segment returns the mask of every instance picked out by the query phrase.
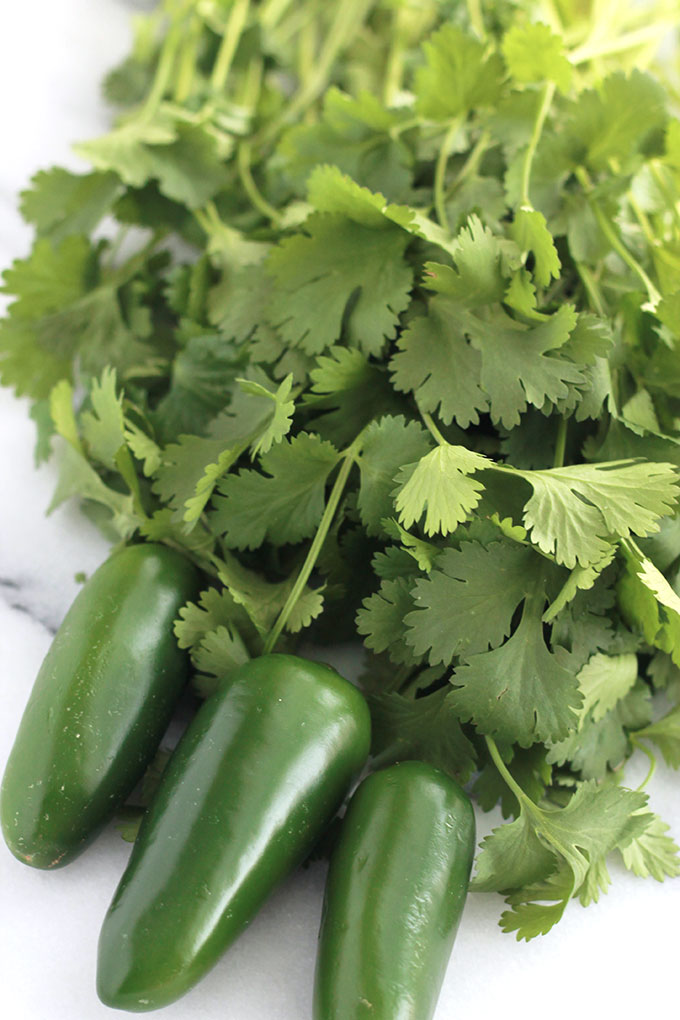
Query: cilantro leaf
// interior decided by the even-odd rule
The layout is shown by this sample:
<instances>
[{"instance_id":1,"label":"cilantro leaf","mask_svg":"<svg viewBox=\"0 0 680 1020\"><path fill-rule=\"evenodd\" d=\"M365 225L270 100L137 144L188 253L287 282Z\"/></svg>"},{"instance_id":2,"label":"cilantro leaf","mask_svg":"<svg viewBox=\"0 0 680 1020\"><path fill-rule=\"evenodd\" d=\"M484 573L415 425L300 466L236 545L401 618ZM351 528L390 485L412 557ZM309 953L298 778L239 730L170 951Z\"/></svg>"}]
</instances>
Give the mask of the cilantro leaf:
<instances>
[{"instance_id":1,"label":"cilantro leaf","mask_svg":"<svg viewBox=\"0 0 680 1020\"><path fill-rule=\"evenodd\" d=\"M472 888L509 892L508 901L511 908L500 920L504 931L517 931L517 939L528 939L547 932L560 918L570 897L576 895L586 902L596 898L609 881L605 860L612 851L625 849L648 828L655 817L645 809L646 795L612 785L601 787L591 781L580 784L566 807L559 809L541 809L523 795L520 817L514 822L496 829L483 842Z\"/></svg>"},{"instance_id":2,"label":"cilantro leaf","mask_svg":"<svg viewBox=\"0 0 680 1020\"><path fill-rule=\"evenodd\" d=\"M236 627L232 624L219 626L206 634L192 651L192 663L201 674L208 674L221 679L228 677L231 672L248 661L250 657L247 649Z\"/></svg>"},{"instance_id":3,"label":"cilantro leaf","mask_svg":"<svg viewBox=\"0 0 680 1020\"><path fill-rule=\"evenodd\" d=\"M501 58L496 54L487 52L484 44L454 25L446 24L431 36L424 45L425 65L417 70L415 84L416 108L422 116L434 120L447 120L476 107L490 105L496 102L500 96L503 73Z\"/></svg>"},{"instance_id":4,"label":"cilantro leaf","mask_svg":"<svg viewBox=\"0 0 680 1020\"><path fill-rule=\"evenodd\" d=\"M46 237L56 244L67 236L88 234L93 230L111 207L121 190L120 182L115 174L96 172L80 176L60 167L53 167L49 170L41 170L32 179L30 188L21 193L21 209L24 219L28 222L34 224L39 237Z\"/></svg>"},{"instance_id":5,"label":"cilantro leaf","mask_svg":"<svg viewBox=\"0 0 680 1020\"><path fill-rule=\"evenodd\" d=\"M597 89L583 90L572 103L567 123L567 132L575 159L596 171L604 170L611 159L618 159L626 163L638 152L650 133L662 127L665 122L665 99L662 86L650 75L636 69L627 75L620 70L608 75Z\"/></svg>"},{"instance_id":6,"label":"cilantro leaf","mask_svg":"<svg viewBox=\"0 0 680 1020\"><path fill-rule=\"evenodd\" d=\"M318 123L294 125L284 136L278 149L285 160L286 172L300 186L306 181L310 172L320 164L334 164L360 184L398 200L408 192L410 185L412 156L406 144L392 133L405 120L405 111L387 109L367 90L354 97L346 94L332 86L325 95L322 116Z\"/></svg>"},{"instance_id":7,"label":"cilantro leaf","mask_svg":"<svg viewBox=\"0 0 680 1020\"><path fill-rule=\"evenodd\" d=\"M75 147L76 153L90 162L99 171L116 173L125 184L140 188L153 179L158 181L161 192L169 198L193 208L198 208L215 195L228 181L216 139L202 126L174 120L167 110L162 110L154 119L134 118L124 122L112 132L96 140L81 143Z\"/></svg>"},{"instance_id":8,"label":"cilantro leaf","mask_svg":"<svg viewBox=\"0 0 680 1020\"><path fill-rule=\"evenodd\" d=\"M487 322L470 316L462 319L461 326L469 334L471 344L482 354L481 387L488 394L492 419L509 428L517 424L528 403L541 408L546 399L554 401L567 395L567 383L579 383L585 379L577 366L551 353L563 346L576 322L575 313L569 305L563 305L543 322L530 326L517 322L502 312L494 313Z\"/></svg>"},{"instance_id":9,"label":"cilantro leaf","mask_svg":"<svg viewBox=\"0 0 680 1020\"><path fill-rule=\"evenodd\" d=\"M363 601L362 607L357 614L357 632L364 637L364 646L377 653L388 651L392 662L410 664L418 662L418 658L404 640L404 618L413 607L411 595L412 583L402 576L392 579L383 580L378 591Z\"/></svg>"},{"instance_id":10,"label":"cilantro leaf","mask_svg":"<svg viewBox=\"0 0 680 1020\"><path fill-rule=\"evenodd\" d=\"M518 818L493 830L482 842L471 884L472 890L497 892L525 887L548 877L557 868L557 862L550 848L546 847L538 835L531 815L526 811L522 811Z\"/></svg>"},{"instance_id":11,"label":"cilantro leaf","mask_svg":"<svg viewBox=\"0 0 680 1020\"><path fill-rule=\"evenodd\" d=\"M371 695L368 700L372 719L372 753L382 767L399 760L414 759L427 761L465 783L475 767L476 758L475 749L463 732L445 690L413 700L395 692L390 692Z\"/></svg>"},{"instance_id":12,"label":"cilantro leaf","mask_svg":"<svg viewBox=\"0 0 680 1020\"><path fill-rule=\"evenodd\" d=\"M656 721L637 731L636 737L651 740L660 750L666 763L673 768L680 768L680 707L676 707Z\"/></svg>"},{"instance_id":13,"label":"cilantro leaf","mask_svg":"<svg viewBox=\"0 0 680 1020\"><path fill-rule=\"evenodd\" d=\"M165 447L161 466L156 470L153 486L155 492L173 509L175 517L190 522L197 520L211 496L218 481L251 445L254 453L263 443L266 448L286 434L291 422L292 404L288 399L290 392L290 380L286 380L273 392L271 383L261 370L249 370L249 379L243 380L233 395L230 405L209 424L206 437L189 434L181 436L178 441Z\"/></svg>"},{"instance_id":14,"label":"cilantro leaf","mask_svg":"<svg viewBox=\"0 0 680 1020\"><path fill-rule=\"evenodd\" d=\"M414 318L398 339L398 350L390 362L393 384L401 392L413 391L421 410L429 412L436 411L445 425L454 420L463 428L479 422L479 412L488 408L488 397L480 386L481 366L481 354L466 341L459 328L460 323L456 302L448 297L436 295L429 303L427 315Z\"/></svg>"},{"instance_id":15,"label":"cilantro leaf","mask_svg":"<svg viewBox=\"0 0 680 1020\"><path fill-rule=\"evenodd\" d=\"M357 346L369 354L379 354L385 339L394 336L399 314L408 305L413 273L402 258L410 236L396 226L379 229L358 223L337 214L315 213L305 222L305 231L284 240L272 251L267 264L274 281L268 313L269 320L276 326L284 340L292 346L300 345L309 354L318 354L334 344L345 334L350 345Z\"/></svg>"},{"instance_id":16,"label":"cilantro leaf","mask_svg":"<svg viewBox=\"0 0 680 1020\"><path fill-rule=\"evenodd\" d=\"M621 461L592 465L581 465L528 472L517 470L516 474L525 479L533 487L533 494L524 508L524 522L534 543L544 552L555 556L559 562L571 568L578 563L584 566L595 564L606 554L613 536L627 537L631 534L644 535L657 531L659 519L670 512L677 498L675 468L669 464L654 464Z\"/></svg>"},{"instance_id":17,"label":"cilantro leaf","mask_svg":"<svg viewBox=\"0 0 680 1020\"><path fill-rule=\"evenodd\" d=\"M90 391L90 398L93 411L84 413L81 418L83 437L88 446L91 455L109 468L116 470L116 455L121 447L125 446L126 440L125 434L122 396L117 393L115 369L107 368L103 372L100 380L94 379Z\"/></svg>"},{"instance_id":18,"label":"cilantro leaf","mask_svg":"<svg viewBox=\"0 0 680 1020\"><path fill-rule=\"evenodd\" d=\"M564 52L562 39L545 24L540 22L532 24L514 24L505 35L502 42L502 52L510 73L517 82L526 83L552 81L563 91L567 91L571 83L572 67Z\"/></svg>"},{"instance_id":19,"label":"cilantro leaf","mask_svg":"<svg viewBox=\"0 0 680 1020\"><path fill-rule=\"evenodd\" d=\"M652 877L661 882L666 877L677 877L680 873L680 850L668 833L670 827L654 814L653 819L642 833L634 838L621 852L624 866L642 878Z\"/></svg>"},{"instance_id":20,"label":"cilantro leaf","mask_svg":"<svg viewBox=\"0 0 680 1020\"><path fill-rule=\"evenodd\" d=\"M210 421L228 403L235 380L243 369L244 358L240 351L220 336L212 334L192 336L184 348L178 352L172 363L169 390L153 409L152 421L161 439L167 443L185 433L202 434Z\"/></svg>"},{"instance_id":21,"label":"cilantro leaf","mask_svg":"<svg viewBox=\"0 0 680 1020\"><path fill-rule=\"evenodd\" d=\"M400 409L401 402L392 389L386 372L368 359L356 348L332 347L327 355L317 357L315 366L309 373L311 384L310 392L303 398L304 406L310 409L312 416L310 428L339 447L349 445L363 428L384 415L395 413Z\"/></svg>"},{"instance_id":22,"label":"cilantro leaf","mask_svg":"<svg viewBox=\"0 0 680 1020\"><path fill-rule=\"evenodd\" d=\"M467 308L475 308L501 299L505 286L504 278L519 262L519 251L512 242L494 235L488 227L484 226L478 216L472 214L456 236L450 251L455 261L455 268L432 262L425 263L425 284L428 288L455 298Z\"/></svg>"},{"instance_id":23,"label":"cilantro leaf","mask_svg":"<svg viewBox=\"0 0 680 1020\"><path fill-rule=\"evenodd\" d=\"M217 562L219 578L235 603L242 607L258 634L264 639L279 615L297 579L297 571L282 581L269 582L259 574L241 564L234 555L225 550ZM296 633L305 628L322 613L324 601L321 589L315 589L305 586L286 622L285 629L291 633Z\"/></svg>"},{"instance_id":24,"label":"cilantro leaf","mask_svg":"<svg viewBox=\"0 0 680 1020\"><path fill-rule=\"evenodd\" d=\"M10 306L11 317L23 320L37 320L77 301L84 292L92 272L93 253L89 242L82 234L65 237L58 245L45 238L37 239L29 256L24 259L17 259L3 274L3 292L17 296Z\"/></svg>"},{"instance_id":25,"label":"cilantro leaf","mask_svg":"<svg viewBox=\"0 0 680 1020\"><path fill-rule=\"evenodd\" d=\"M427 577L416 581L412 594L416 609L405 617L406 632L405 639L417 655L428 653L431 665L440 662L448 664L458 655L477 653L499 645L509 635L515 610L526 594L527 580L536 562L534 550L507 541L493 542L485 547L477 542L466 541L457 549L444 549L439 556L435 567Z\"/></svg>"},{"instance_id":26,"label":"cilantro leaf","mask_svg":"<svg viewBox=\"0 0 680 1020\"><path fill-rule=\"evenodd\" d=\"M264 474L249 469L227 477L218 486L219 495L214 499L215 509L211 515L211 525L216 532L223 535L229 548L256 549L266 540L278 545L299 542L313 533L321 518L324 507L325 484L330 473L338 462L338 453L331 444L313 435L302 433L291 440L286 439L259 458Z\"/></svg>"},{"instance_id":27,"label":"cilantro leaf","mask_svg":"<svg viewBox=\"0 0 680 1020\"><path fill-rule=\"evenodd\" d=\"M394 513L394 498L395 478L400 468L422 458L431 447L431 443L425 430L415 421L407 421L401 416L383 418L370 424L363 436L359 461L360 483L357 505L361 519L369 535L378 535L383 532L382 519Z\"/></svg>"},{"instance_id":28,"label":"cilantro leaf","mask_svg":"<svg viewBox=\"0 0 680 1020\"><path fill-rule=\"evenodd\" d=\"M509 639L501 646L485 652L465 656L464 662L454 672L452 702L461 719L470 720L485 734L526 747L537 741L559 740L575 727L581 699L576 678L566 665L567 656L559 646L549 650L543 637L541 617L544 605L544 596L540 588L525 599L519 624Z\"/></svg>"},{"instance_id":29,"label":"cilantro leaf","mask_svg":"<svg viewBox=\"0 0 680 1020\"><path fill-rule=\"evenodd\" d=\"M400 469L396 477L397 484L395 505L401 522L407 529L425 514L424 530L427 535L446 534L454 530L478 504L484 486L470 475L487 466L487 458L463 447L447 444L436 448L424 456L414 465L408 465Z\"/></svg>"},{"instance_id":30,"label":"cilantro leaf","mask_svg":"<svg viewBox=\"0 0 680 1020\"><path fill-rule=\"evenodd\" d=\"M511 235L523 252L532 252L534 257L534 267L533 274L538 285L542 287L548 287L551 279L559 277L561 265L552 235L548 229L545 218L542 213L534 209L519 208L516 213L511 228Z\"/></svg>"},{"instance_id":31,"label":"cilantro leaf","mask_svg":"<svg viewBox=\"0 0 680 1020\"><path fill-rule=\"evenodd\" d=\"M594 722L599 721L614 707L616 703L627 695L637 680L638 672L638 665L636 656L632 654L609 656L597 652L581 670L578 675L579 685L584 699L580 711L584 716L590 712Z\"/></svg>"}]
</instances>

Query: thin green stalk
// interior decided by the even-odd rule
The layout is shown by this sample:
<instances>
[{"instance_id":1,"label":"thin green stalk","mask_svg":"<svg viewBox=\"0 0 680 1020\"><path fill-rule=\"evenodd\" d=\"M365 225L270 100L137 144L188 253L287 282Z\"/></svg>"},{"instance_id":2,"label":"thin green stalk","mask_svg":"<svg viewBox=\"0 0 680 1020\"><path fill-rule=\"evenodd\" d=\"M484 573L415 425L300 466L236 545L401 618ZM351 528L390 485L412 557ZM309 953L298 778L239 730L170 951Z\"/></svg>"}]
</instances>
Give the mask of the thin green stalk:
<instances>
[{"instance_id":1,"label":"thin green stalk","mask_svg":"<svg viewBox=\"0 0 680 1020\"><path fill-rule=\"evenodd\" d=\"M565 30L560 13L556 4L551 0L543 0L540 20L544 21L557 35L564 35Z\"/></svg>"},{"instance_id":2,"label":"thin green stalk","mask_svg":"<svg viewBox=\"0 0 680 1020\"><path fill-rule=\"evenodd\" d=\"M420 411L421 419L434 438L438 445L445 446L449 445L447 441L437 427L430 414L426 412Z\"/></svg>"},{"instance_id":3,"label":"thin green stalk","mask_svg":"<svg viewBox=\"0 0 680 1020\"><path fill-rule=\"evenodd\" d=\"M177 103L182 104L187 100L191 93L194 82L198 54L198 50L202 29L202 24L199 18L194 16L181 47L179 59L179 63L174 90L174 98Z\"/></svg>"},{"instance_id":4,"label":"thin green stalk","mask_svg":"<svg viewBox=\"0 0 680 1020\"><path fill-rule=\"evenodd\" d=\"M422 125L422 118L418 116L413 116L389 128L389 137L394 140L395 140L402 134L406 132Z\"/></svg>"},{"instance_id":5,"label":"thin green stalk","mask_svg":"<svg viewBox=\"0 0 680 1020\"><path fill-rule=\"evenodd\" d=\"M131 225L122 225L118 230L112 242L110 247L106 253L106 257L103 261L103 269L109 270L114 268L116 259L125 240L131 229Z\"/></svg>"},{"instance_id":6,"label":"thin green stalk","mask_svg":"<svg viewBox=\"0 0 680 1020\"><path fill-rule=\"evenodd\" d=\"M249 142L244 141L237 148L237 162L239 177L245 191L253 205L267 219L274 225L278 226L282 220L278 211L262 194L258 188L252 174L251 167L252 150Z\"/></svg>"},{"instance_id":7,"label":"thin green stalk","mask_svg":"<svg viewBox=\"0 0 680 1020\"><path fill-rule=\"evenodd\" d=\"M293 2L293 0L269 0L269 2L264 3L260 9L259 20L263 27L270 28L277 24L286 12Z\"/></svg>"},{"instance_id":8,"label":"thin green stalk","mask_svg":"<svg viewBox=\"0 0 680 1020\"><path fill-rule=\"evenodd\" d=\"M534 208L530 198L530 181L533 161L547 115L549 111L555 92L555 86L554 82L547 82L543 89L542 99L523 161L522 168L521 184L522 206L530 210Z\"/></svg>"},{"instance_id":9,"label":"thin green stalk","mask_svg":"<svg viewBox=\"0 0 680 1020\"><path fill-rule=\"evenodd\" d=\"M314 71L287 105L281 115L271 122L258 138L258 143L271 142L288 123L296 120L313 103L326 87L332 67L340 53L363 24L376 0L343 0L335 6L333 19L326 34L324 43L318 56Z\"/></svg>"},{"instance_id":10,"label":"thin green stalk","mask_svg":"<svg viewBox=\"0 0 680 1020\"><path fill-rule=\"evenodd\" d=\"M317 36L318 20L310 17L301 28L298 38L297 55L297 67L298 77L304 88L312 77L316 60L316 54L318 42Z\"/></svg>"},{"instance_id":11,"label":"thin green stalk","mask_svg":"<svg viewBox=\"0 0 680 1020\"><path fill-rule=\"evenodd\" d=\"M614 55L652 43L661 41L666 34L674 29L675 25L669 21L662 21L625 33L614 39L608 38L586 43L571 52L567 57L573 65L579 65L606 56Z\"/></svg>"},{"instance_id":12,"label":"thin green stalk","mask_svg":"<svg viewBox=\"0 0 680 1020\"><path fill-rule=\"evenodd\" d=\"M358 439L345 451L340 469L330 494L318 528L305 559L286 601L264 643L263 654L269 654L273 649L288 620L291 612L303 591L320 554L356 458L358 447Z\"/></svg>"},{"instance_id":13,"label":"thin green stalk","mask_svg":"<svg viewBox=\"0 0 680 1020\"><path fill-rule=\"evenodd\" d=\"M193 212L194 217L203 231L208 236L210 236L212 232L212 227L210 219L205 210L199 209L195 209Z\"/></svg>"},{"instance_id":14,"label":"thin green stalk","mask_svg":"<svg viewBox=\"0 0 680 1020\"><path fill-rule=\"evenodd\" d=\"M468 15L472 29L481 41L486 40L486 31L484 23L481 0L467 0Z\"/></svg>"},{"instance_id":15,"label":"thin green stalk","mask_svg":"<svg viewBox=\"0 0 680 1020\"><path fill-rule=\"evenodd\" d=\"M403 25L405 9L402 5L397 5L393 14L393 24L390 43L384 76L383 95L383 102L386 107L392 106L401 89L404 70L404 58L405 54L403 42Z\"/></svg>"},{"instance_id":16,"label":"thin green stalk","mask_svg":"<svg viewBox=\"0 0 680 1020\"><path fill-rule=\"evenodd\" d=\"M650 160L648 164L654 180L665 199L672 214L677 227L680 227L680 203L670 187L662 172L660 164L658 160Z\"/></svg>"},{"instance_id":17,"label":"thin green stalk","mask_svg":"<svg viewBox=\"0 0 680 1020\"><path fill-rule=\"evenodd\" d=\"M560 416L558 426L553 463L553 468L559 468L564 466L567 432L568 423L565 417Z\"/></svg>"},{"instance_id":18,"label":"thin green stalk","mask_svg":"<svg viewBox=\"0 0 680 1020\"><path fill-rule=\"evenodd\" d=\"M446 196L445 179L447 165L453 142L462 125L462 118L458 116L450 125L443 139L436 162L434 180L434 202L437 218L442 228L448 231L450 227L446 210Z\"/></svg>"},{"instance_id":19,"label":"thin green stalk","mask_svg":"<svg viewBox=\"0 0 680 1020\"><path fill-rule=\"evenodd\" d=\"M250 5L250 0L235 0L231 10L226 30L222 39L211 75L211 85L214 91L219 92L224 89L231 67L232 62L248 17Z\"/></svg>"},{"instance_id":20,"label":"thin green stalk","mask_svg":"<svg viewBox=\"0 0 680 1020\"><path fill-rule=\"evenodd\" d=\"M637 791L642 791L645 789L655 773L657 761L655 756L652 751L635 736L635 734L630 734L631 745L641 751L646 755L650 762L650 767L645 777L637 788Z\"/></svg>"},{"instance_id":21,"label":"thin green stalk","mask_svg":"<svg viewBox=\"0 0 680 1020\"><path fill-rule=\"evenodd\" d=\"M122 445L116 454L114 459L118 470L125 482L131 494L134 508L136 512L142 519L147 520L148 516L144 508L142 496L137 475L130 451L126 445Z\"/></svg>"},{"instance_id":22,"label":"thin green stalk","mask_svg":"<svg viewBox=\"0 0 680 1020\"><path fill-rule=\"evenodd\" d=\"M499 773L508 787L513 793L521 806L528 807L530 810L536 807L522 788L517 783L512 776L502 758L495 742L492 737L484 735L485 741L492 759Z\"/></svg>"},{"instance_id":23,"label":"thin green stalk","mask_svg":"<svg viewBox=\"0 0 680 1020\"><path fill-rule=\"evenodd\" d=\"M140 119L151 119L156 112L165 95L172 78L178 53L184 37L184 25L180 22L170 28L163 43L152 86L149 92L140 112Z\"/></svg>"},{"instance_id":24,"label":"thin green stalk","mask_svg":"<svg viewBox=\"0 0 680 1020\"><path fill-rule=\"evenodd\" d=\"M651 306L655 309L661 299L661 295L643 268L625 246L610 222L596 202L591 200L590 205L600 228L614 250L622 260L639 278L645 287Z\"/></svg>"},{"instance_id":25,"label":"thin green stalk","mask_svg":"<svg viewBox=\"0 0 680 1020\"><path fill-rule=\"evenodd\" d=\"M633 195L629 192L628 197L628 202L642 230L649 245L654 246L657 240L654 232L652 229L647 216Z\"/></svg>"},{"instance_id":26,"label":"thin green stalk","mask_svg":"<svg viewBox=\"0 0 680 1020\"><path fill-rule=\"evenodd\" d=\"M599 286L589 267L580 262L575 262L576 269L585 289L590 302L596 313L601 317L606 317L606 304Z\"/></svg>"},{"instance_id":27,"label":"thin green stalk","mask_svg":"<svg viewBox=\"0 0 680 1020\"><path fill-rule=\"evenodd\" d=\"M484 131L480 136L474 146L469 155L460 169L450 183L447 189L447 196L450 196L460 185L465 179L476 172L482 157L488 146L491 139L491 135L488 131Z\"/></svg>"}]
</instances>

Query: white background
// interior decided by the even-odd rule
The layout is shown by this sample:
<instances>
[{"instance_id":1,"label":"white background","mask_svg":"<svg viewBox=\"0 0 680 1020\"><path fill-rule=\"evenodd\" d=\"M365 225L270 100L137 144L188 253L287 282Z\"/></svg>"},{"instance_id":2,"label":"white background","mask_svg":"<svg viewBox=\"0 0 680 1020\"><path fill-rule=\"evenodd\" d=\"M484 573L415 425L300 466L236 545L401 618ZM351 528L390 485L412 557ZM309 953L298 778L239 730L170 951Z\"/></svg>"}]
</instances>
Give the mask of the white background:
<instances>
[{"instance_id":1,"label":"white background","mask_svg":"<svg viewBox=\"0 0 680 1020\"><path fill-rule=\"evenodd\" d=\"M676 985L680 907L680 879L661 884L635 879L612 861L613 887L600 903L585 910L574 902L555 931L527 945L501 933L496 923L503 905L500 896L470 895L435 1019L502 1015L506 1020L608 1016L626 1020L665 1009L669 1017L678 1016ZM69 143L101 133L107 117L98 97L98 83L105 69L127 52L129 39L127 6L114 0L5 0L0 21L0 267L26 251L31 235L16 213L16 194L36 169L55 163L79 167L69 152ZM54 484L51 468L32 468L33 427L24 404L0 389L0 763L2 769L34 677L55 629L76 592L75 571L90 572L107 553L102 538L71 507L43 517ZM114 1015L98 1002L94 990L96 944L101 921L130 850L111 827L75 864L49 874L22 866L0 846L0 1015L17 1020L86 1020ZM161 1014L175 1020L311 1020L311 987L325 867L319 864L289 880L211 974L191 993ZM671 824L673 836L680 842L680 779L661 766L649 787L652 806ZM645 773L646 762L635 757L627 772L628 785L635 785ZM480 837L501 820L496 813L477 817Z\"/></svg>"}]
</instances>

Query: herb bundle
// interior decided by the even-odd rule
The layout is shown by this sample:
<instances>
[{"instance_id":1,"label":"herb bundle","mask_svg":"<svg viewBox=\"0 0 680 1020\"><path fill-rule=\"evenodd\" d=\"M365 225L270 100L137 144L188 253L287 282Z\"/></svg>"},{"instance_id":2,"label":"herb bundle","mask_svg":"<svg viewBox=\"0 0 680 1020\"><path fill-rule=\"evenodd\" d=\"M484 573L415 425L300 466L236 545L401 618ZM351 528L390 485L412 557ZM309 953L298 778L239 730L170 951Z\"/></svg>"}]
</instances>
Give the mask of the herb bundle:
<instances>
[{"instance_id":1,"label":"herb bundle","mask_svg":"<svg viewBox=\"0 0 680 1020\"><path fill-rule=\"evenodd\" d=\"M314 0L167 0L152 14L136 18L133 53L105 81L106 94L119 111L111 134L76 146L93 169L80 175L56 167L39 173L22 197L22 213L37 231L33 251L6 271L4 291L15 297L0 328L1 381L33 399L40 460L55 446L61 468L53 505L75 496L111 538L158 540L185 551L211 579L198 601L183 608L175 629L181 647L190 649L199 692L207 696L234 667L264 652L361 638L367 651L361 683L372 708L375 762L421 757L467 783L484 810L500 804L507 821L482 842L472 887L507 894L503 928L527 939L551 929L573 896L586 905L608 888L607 856L617 850L631 871L658 879L680 873L677 848L641 790L627 789L622 766L636 748L680 767L680 530L676 513L680 451L680 124L672 69L657 67L654 54L674 19L673 5L617 6L617 20L603 25L597 4L349 0L326 6Z\"/></svg>"}]
</instances>

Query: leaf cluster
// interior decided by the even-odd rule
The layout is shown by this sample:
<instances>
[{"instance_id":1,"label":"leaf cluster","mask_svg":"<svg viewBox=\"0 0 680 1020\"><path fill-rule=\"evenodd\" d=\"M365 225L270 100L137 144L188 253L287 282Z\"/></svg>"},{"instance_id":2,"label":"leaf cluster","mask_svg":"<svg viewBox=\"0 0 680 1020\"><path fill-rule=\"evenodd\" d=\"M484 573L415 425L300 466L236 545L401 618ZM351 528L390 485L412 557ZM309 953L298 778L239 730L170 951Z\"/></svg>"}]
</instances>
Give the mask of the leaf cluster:
<instances>
[{"instance_id":1,"label":"leaf cluster","mask_svg":"<svg viewBox=\"0 0 680 1020\"><path fill-rule=\"evenodd\" d=\"M674 87L654 60L654 36L666 30L662 10L631 5L537 5L536 18L514 3L498 2L473 25L459 4L349 0L333 4L167 2L137 20L133 52L106 80L105 92L118 111L110 133L77 146L89 171L41 170L21 197L23 215L36 231L32 250L3 273L10 308L0 324L0 378L32 401L41 459L54 450L60 469L53 507L74 496L113 540L157 540L181 549L204 571L204 590L176 621L176 640L191 654L198 694L208 697L236 666L266 650L362 640L366 664L360 681L372 706L374 766L406 757L424 758L469 784L480 806L510 816L482 845L473 886L508 896L502 927L528 939L551 928L572 896L589 903L608 887L607 856L617 850L630 870L659 879L679 872L675 846L642 793L626 789L621 768L637 748L679 767L680 634L678 488L680 454L680 131ZM657 693L671 703L659 718Z\"/></svg>"}]
</instances>

